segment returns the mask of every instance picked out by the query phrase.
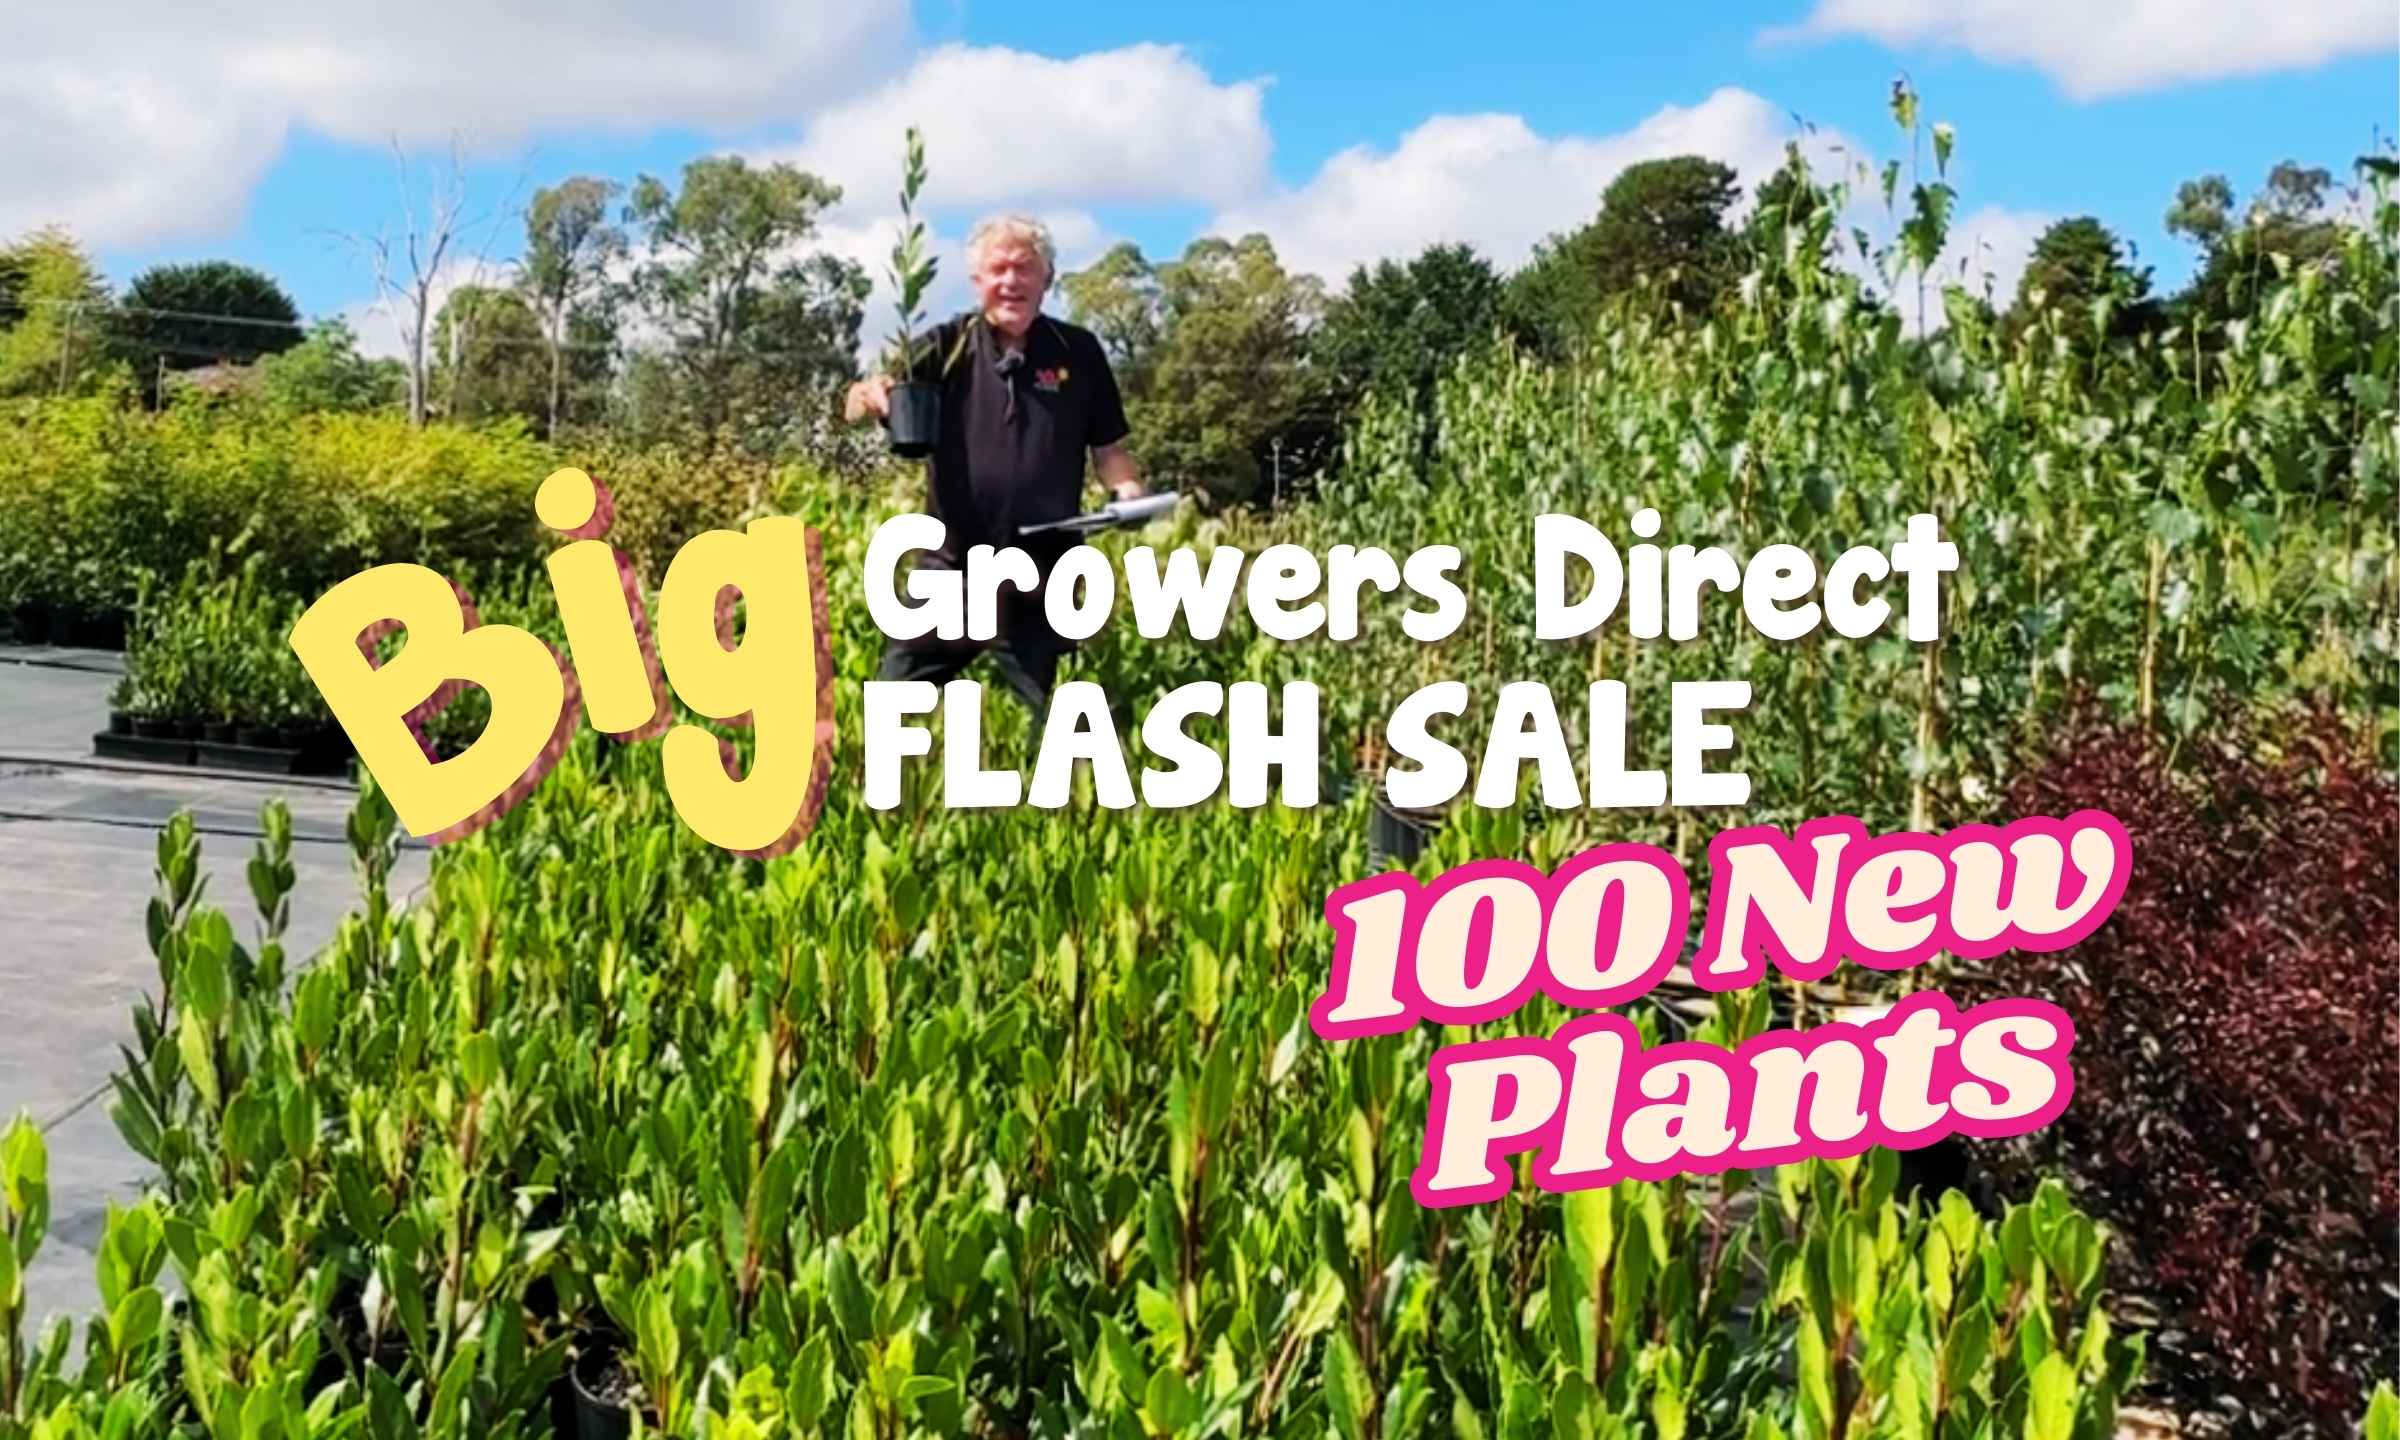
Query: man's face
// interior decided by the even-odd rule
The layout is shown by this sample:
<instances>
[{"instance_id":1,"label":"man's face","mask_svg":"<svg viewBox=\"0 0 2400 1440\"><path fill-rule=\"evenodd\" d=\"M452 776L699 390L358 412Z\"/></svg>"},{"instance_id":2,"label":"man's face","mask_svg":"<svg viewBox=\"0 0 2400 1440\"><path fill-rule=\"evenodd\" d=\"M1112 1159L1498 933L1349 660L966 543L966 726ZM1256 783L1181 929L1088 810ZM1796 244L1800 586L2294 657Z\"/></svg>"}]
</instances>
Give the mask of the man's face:
<instances>
[{"instance_id":1,"label":"man's face","mask_svg":"<svg viewBox=\"0 0 2400 1440\"><path fill-rule=\"evenodd\" d=\"M987 322L1003 334L1014 336L1024 332L1038 313L1050 276L1039 253L1019 240L998 240L988 245L971 275Z\"/></svg>"}]
</instances>

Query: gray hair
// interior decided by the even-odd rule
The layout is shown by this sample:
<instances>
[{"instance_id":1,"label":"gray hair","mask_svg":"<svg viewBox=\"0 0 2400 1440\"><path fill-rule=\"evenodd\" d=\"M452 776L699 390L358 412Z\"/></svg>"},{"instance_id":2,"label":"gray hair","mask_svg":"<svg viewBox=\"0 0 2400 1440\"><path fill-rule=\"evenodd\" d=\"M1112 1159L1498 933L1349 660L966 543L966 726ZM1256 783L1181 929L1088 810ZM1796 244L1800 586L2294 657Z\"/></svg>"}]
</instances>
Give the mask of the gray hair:
<instances>
[{"instance_id":1,"label":"gray hair","mask_svg":"<svg viewBox=\"0 0 2400 1440\"><path fill-rule=\"evenodd\" d=\"M975 224L968 237L966 248L971 269L979 268L986 251L995 244L1012 241L1023 243L1041 257L1046 274L1054 275L1056 270L1055 247L1048 228L1040 221L1029 216L1011 213L988 217Z\"/></svg>"}]
</instances>

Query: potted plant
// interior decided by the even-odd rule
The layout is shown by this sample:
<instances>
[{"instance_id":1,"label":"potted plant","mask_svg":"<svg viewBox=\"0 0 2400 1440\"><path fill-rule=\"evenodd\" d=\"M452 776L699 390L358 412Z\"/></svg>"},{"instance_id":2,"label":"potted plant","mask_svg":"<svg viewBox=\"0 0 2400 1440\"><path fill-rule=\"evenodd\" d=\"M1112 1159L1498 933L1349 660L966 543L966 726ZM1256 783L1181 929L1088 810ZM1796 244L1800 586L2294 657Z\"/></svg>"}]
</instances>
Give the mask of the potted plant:
<instances>
[{"instance_id":1,"label":"potted plant","mask_svg":"<svg viewBox=\"0 0 2400 1440\"><path fill-rule=\"evenodd\" d=\"M172 739L174 734L174 724L157 676L147 663L140 663L130 671L127 678L128 691L127 700L133 733L145 739Z\"/></svg>"},{"instance_id":2,"label":"potted plant","mask_svg":"<svg viewBox=\"0 0 2400 1440\"><path fill-rule=\"evenodd\" d=\"M243 697L234 730L235 744L254 749L276 748L278 738L274 725L275 705L268 683L271 673L265 666L253 666L250 688Z\"/></svg>"},{"instance_id":3,"label":"potted plant","mask_svg":"<svg viewBox=\"0 0 2400 1440\"><path fill-rule=\"evenodd\" d=\"M206 658L195 646L199 636L188 625L174 636L174 649L166 656L165 673L169 680L167 691L167 708L177 739L197 740L201 735L204 703L202 691Z\"/></svg>"},{"instance_id":4,"label":"potted plant","mask_svg":"<svg viewBox=\"0 0 2400 1440\"><path fill-rule=\"evenodd\" d=\"M1444 818L1442 812L1420 810L1399 806L1390 799L1386 780L1379 779L1373 792L1369 837L1369 862L1371 869L1410 865L1419 857L1434 833L1440 829Z\"/></svg>"},{"instance_id":5,"label":"potted plant","mask_svg":"<svg viewBox=\"0 0 2400 1440\"><path fill-rule=\"evenodd\" d=\"M923 300L937 272L937 260L925 251L925 229L913 210L926 174L921 133L913 127L907 131L901 204L901 237L892 251L890 274L894 288L899 325L886 361L895 382L889 390L887 420L892 451L905 459L931 455L940 434L941 388L935 381L915 378L922 344Z\"/></svg>"},{"instance_id":6,"label":"potted plant","mask_svg":"<svg viewBox=\"0 0 2400 1440\"><path fill-rule=\"evenodd\" d=\"M49 622L49 611L47 603L37 598L18 599L12 606L12 624L15 643L23 645L40 645L46 642Z\"/></svg>"},{"instance_id":7,"label":"potted plant","mask_svg":"<svg viewBox=\"0 0 2400 1440\"><path fill-rule=\"evenodd\" d=\"M110 692L109 701L108 730L110 734L123 736L133 734L133 706L136 694L133 678L129 674L120 678Z\"/></svg>"},{"instance_id":8,"label":"potted plant","mask_svg":"<svg viewBox=\"0 0 2400 1440\"><path fill-rule=\"evenodd\" d=\"M623 1343L605 1332L589 1332L570 1369L575 1416L572 1440L622 1440L631 1434L635 1411L648 1412L648 1397Z\"/></svg>"}]
</instances>

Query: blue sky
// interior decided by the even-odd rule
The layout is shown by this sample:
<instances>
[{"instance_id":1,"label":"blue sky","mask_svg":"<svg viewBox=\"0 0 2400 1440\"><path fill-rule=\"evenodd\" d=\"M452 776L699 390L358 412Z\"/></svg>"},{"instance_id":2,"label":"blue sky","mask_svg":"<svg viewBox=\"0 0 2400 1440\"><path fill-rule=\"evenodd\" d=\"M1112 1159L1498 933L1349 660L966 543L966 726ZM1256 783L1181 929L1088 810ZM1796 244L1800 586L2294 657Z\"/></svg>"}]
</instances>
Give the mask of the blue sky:
<instances>
[{"instance_id":1,"label":"blue sky","mask_svg":"<svg viewBox=\"0 0 2400 1440\"><path fill-rule=\"evenodd\" d=\"M396 132L419 161L418 196L452 133L468 143L468 242L452 275L514 255L518 208L534 187L580 171L630 179L720 149L805 163L847 183L850 199L828 219L826 244L872 262L887 242L899 124L928 127L939 238L952 245L977 210L1025 207L1051 220L1070 264L1123 237L1163 254L1208 230L1265 229L1291 261L1338 279L1352 262L1466 238L1510 265L1540 236L1587 218L1608 175L1644 155L1700 148L1754 176L1773 163L1797 116L1818 127L1817 147L1888 156L1902 145L1884 106L1895 74L1913 77L1928 116L1957 126L1962 229L1953 267L2009 288L2031 237L2052 218L2094 213L2126 237L2168 288L2189 273L2190 253L2159 224L2177 180L2218 170L2245 193L2283 157L2344 170L2395 125L2395 18L2389 0L2274 6L2189 0L2120 0L2099 14L2071 0L1801 0L1671 15L1656 7L1176 4L799 6L752 0L692 11L624 4L605 17L552 0L430 0L404 29L385 7L262 0L248 21L202 23L162 0L130 0L161 15L146 45L35 16L0 17L0 45L36 60L30 94L0 97L0 177L0 233L58 221L86 238L117 282L156 261L227 255L275 273L309 315L349 312L372 330L373 272L339 236L397 224L401 206L387 135Z\"/></svg>"}]
</instances>

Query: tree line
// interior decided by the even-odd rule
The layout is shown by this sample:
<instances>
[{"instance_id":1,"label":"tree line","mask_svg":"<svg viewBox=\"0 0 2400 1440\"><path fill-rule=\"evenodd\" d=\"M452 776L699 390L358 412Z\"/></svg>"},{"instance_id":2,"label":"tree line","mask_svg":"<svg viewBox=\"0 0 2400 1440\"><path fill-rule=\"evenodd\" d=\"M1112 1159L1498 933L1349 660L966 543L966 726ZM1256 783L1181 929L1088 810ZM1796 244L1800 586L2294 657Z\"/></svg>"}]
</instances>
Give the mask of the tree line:
<instances>
[{"instance_id":1,"label":"tree line","mask_svg":"<svg viewBox=\"0 0 2400 1440\"><path fill-rule=\"evenodd\" d=\"M339 318L305 326L288 293L259 269L222 259L150 267L115 295L70 234L45 229L0 250L0 396L77 390L120 368L146 404L228 388L295 411L405 407L413 419L482 423L513 417L549 437L601 426L632 441L702 438L775 454L820 433L827 388L855 372L869 279L859 265L817 248L821 219L841 189L795 166L719 155L690 162L675 181L576 176L535 192L524 209L517 257L437 298L430 258L455 253L458 212L439 206L404 248L413 270L392 273L393 245L377 241L378 281L396 310L406 357L373 360ZM1355 268L1338 290L1282 264L1269 236L1203 237L1164 261L1123 243L1059 280L1055 306L1097 332L1118 368L1145 463L1161 479L1231 497L1271 498L1304 487L1332 461L1347 418L1371 390L1410 393L1428 418L1436 379L1468 352L1497 341L1563 363L1606 306L1634 303L1697 323L1726 301L1764 249L1840 228L1802 225L1801 207L1824 203L1795 154L1748 197L1725 164L1692 154L1632 164L1607 185L1590 220L1546 239L1511 273L1460 243ZM2037 239L2016 294L1994 319L2020 331L2045 310L2105 308L2104 340L2177 328L2196 344L2252 311L2279 277L2334 251L2331 172L2283 162L2246 199L2220 174L2183 182L2165 215L2166 228L2199 252L2190 283L2164 296L2124 241L2090 215L2058 220Z\"/></svg>"}]
</instances>

